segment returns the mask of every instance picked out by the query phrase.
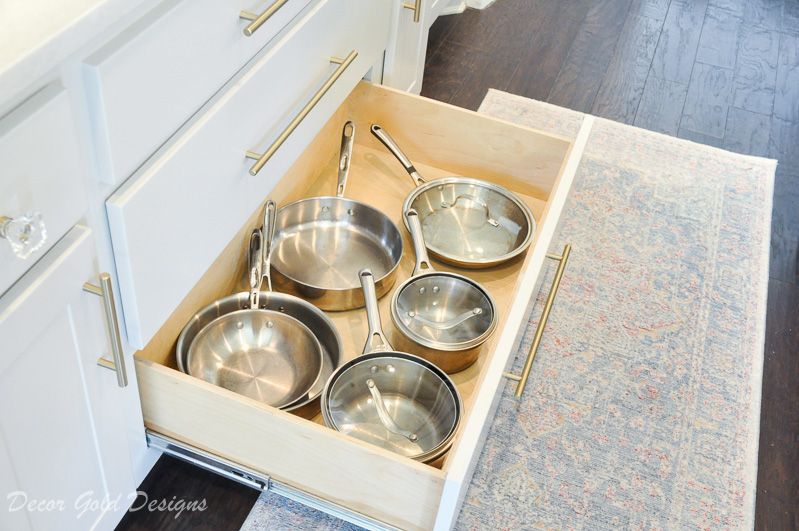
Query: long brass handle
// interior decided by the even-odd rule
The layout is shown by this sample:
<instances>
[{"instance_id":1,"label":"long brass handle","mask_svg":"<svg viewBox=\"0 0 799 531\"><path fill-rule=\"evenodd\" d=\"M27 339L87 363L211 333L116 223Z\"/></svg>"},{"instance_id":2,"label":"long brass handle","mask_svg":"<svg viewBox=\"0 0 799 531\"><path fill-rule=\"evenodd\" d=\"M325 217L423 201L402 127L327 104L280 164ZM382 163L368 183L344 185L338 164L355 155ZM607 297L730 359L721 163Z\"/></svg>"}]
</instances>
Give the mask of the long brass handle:
<instances>
[{"instance_id":1,"label":"long brass handle","mask_svg":"<svg viewBox=\"0 0 799 531\"><path fill-rule=\"evenodd\" d=\"M252 36L254 32L258 29L270 18L284 5L289 1L287 0L278 0L260 14L255 14L244 11L241 11L239 15L241 19L249 20L251 23L243 31L246 36Z\"/></svg>"},{"instance_id":2,"label":"long brass handle","mask_svg":"<svg viewBox=\"0 0 799 531\"><path fill-rule=\"evenodd\" d=\"M550 292L544 306L540 321L537 326L533 341L520 377L511 373L502 374L507 378L518 382L514 397L515 400L520 400L526 386L533 363L556 295L558 290L565 267L572 247L568 243L564 248L563 252L561 256L551 254L547 253L547 257L559 261L559 265L556 271Z\"/></svg>"},{"instance_id":3,"label":"long brass handle","mask_svg":"<svg viewBox=\"0 0 799 531\"><path fill-rule=\"evenodd\" d=\"M119 325L116 313L110 277L106 272L99 275L100 287L87 282L83 286L83 290L102 297L107 324L111 338L113 356L114 360L113 362L108 361L103 358L98 359L98 365L116 372L119 387L126 387L128 383L119 330Z\"/></svg>"},{"instance_id":4,"label":"long brass handle","mask_svg":"<svg viewBox=\"0 0 799 531\"><path fill-rule=\"evenodd\" d=\"M415 0L415 3L411 4L407 3L403 3L403 7L414 11L414 22L417 23L420 21L421 8L421 4L422 0Z\"/></svg>"},{"instance_id":5,"label":"long brass handle","mask_svg":"<svg viewBox=\"0 0 799 531\"><path fill-rule=\"evenodd\" d=\"M333 58L329 59L331 63L339 64L339 66L288 126L263 154L250 151L246 152L246 157L257 161L248 172L252 175L256 175L266 163L287 139L339 78L359 54L354 50L343 60Z\"/></svg>"}]
</instances>

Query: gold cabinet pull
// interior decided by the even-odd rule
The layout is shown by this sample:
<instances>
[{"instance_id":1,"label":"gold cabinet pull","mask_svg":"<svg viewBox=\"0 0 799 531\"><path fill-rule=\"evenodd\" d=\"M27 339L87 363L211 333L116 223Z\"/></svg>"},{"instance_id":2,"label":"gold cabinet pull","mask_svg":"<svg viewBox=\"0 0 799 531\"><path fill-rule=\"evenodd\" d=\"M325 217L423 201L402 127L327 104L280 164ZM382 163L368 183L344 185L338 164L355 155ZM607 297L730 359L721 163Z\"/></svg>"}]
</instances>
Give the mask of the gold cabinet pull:
<instances>
[{"instance_id":1,"label":"gold cabinet pull","mask_svg":"<svg viewBox=\"0 0 799 531\"><path fill-rule=\"evenodd\" d=\"M571 249L570 243L564 246L563 254L560 256L547 253L547 257L559 261L559 265L554 278L550 292L545 303L541 318L537 326L533 341L520 377L511 373L502 373L506 378L518 382L514 395L514 399L519 401L526 386L533 363L557 292Z\"/></svg>"},{"instance_id":2,"label":"gold cabinet pull","mask_svg":"<svg viewBox=\"0 0 799 531\"><path fill-rule=\"evenodd\" d=\"M330 63L340 64L333 73L288 126L263 154L250 151L246 152L246 157L257 161L248 172L252 175L256 175L316 105L350 65L358 55L357 51L353 50L345 59L330 58Z\"/></svg>"},{"instance_id":3,"label":"gold cabinet pull","mask_svg":"<svg viewBox=\"0 0 799 531\"><path fill-rule=\"evenodd\" d=\"M241 11L239 15L241 19L249 20L251 23L243 31L246 36L252 36L255 31L259 28L270 18L284 5L289 1L287 0L278 0L260 14L255 14L244 11Z\"/></svg>"},{"instance_id":4,"label":"gold cabinet pull","mask_svg":"<svg viewBox=\"0 0 799 531\"><path fill-rule=\"evenodd\" d=\"M415 3L404 3L403 6L404 8L412 10L414 13L414 22L417 23L420 21L421 8L421 4L422 0L415 0Z\"/></svg>"},{"instance_id":5,"label":"gold cabinet pull","mask_svg":"<svg viewBox=\"0 0 799 531\"><path fill-rule=\"evenodd\" d=\"M87 282L83 286L83 290L102 297L107 324L111 338L113 356L114 362L108 361L103 358L99 358L98 365L116 372L119 387L126 387L128 383L119 330L119 326L115 308L110 277L108 273L103 273L99 275L100 287Z\"/></svg>"}]
</instances>

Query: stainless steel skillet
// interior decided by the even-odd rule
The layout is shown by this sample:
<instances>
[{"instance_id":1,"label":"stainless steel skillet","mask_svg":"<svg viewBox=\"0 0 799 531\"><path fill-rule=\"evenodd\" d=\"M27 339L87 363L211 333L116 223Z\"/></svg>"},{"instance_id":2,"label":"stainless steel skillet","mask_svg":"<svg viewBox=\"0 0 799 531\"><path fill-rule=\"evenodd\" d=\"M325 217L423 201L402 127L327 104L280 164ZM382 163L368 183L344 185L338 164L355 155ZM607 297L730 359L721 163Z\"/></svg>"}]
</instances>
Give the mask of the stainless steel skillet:
<instances>
[{"instance_id":1,"label":"stainless steel skillet","mask_svg":"<svg viewBox=\"0 0 799 531\"><path fill-rule=\"evenodd\" d=\"M270 227L274 226L275 206L274 202L268 201L265 209L263 232L265 236L262 274L269 290L259 292L259 308L285 313L295 318L307 326L317 338L322 348L323 353L322 370L319 379L309 392L294 402L280 408L306 418L311 418L319 412L320 404L319 397L328 378L343 362L342 343L338 331L332 322L322 311L303 299L288 294L271 291L271 283L269 275L269 243ZM176 355L178 367L183 373L188 373L188 350L194 338L203 328L218 317L250 307L251 292L242 292L225 297L210 304L196 313L183 328L177 342ZM255 263L250 265L250 275L252 276Z\"/></svg>"},{"instance_id":2,"label":"stainless steel skillet","mask_svg":"<svg viewBox=\"0 0 799 531\"><path fill-rule=\"evenodd\" d=\"M448 177L426 181L388 133L380 125L374 124L370 129L372 133L399 161L410 175L416 187L407 197L403 205L403 212L413 209L417 210L422 225L426 246L430 254L444 262L463 268L483 268L496 265L520 255L529 247L535 232L535 220L527 205L512 192L496 184L483 180L467 177ZM411 229L405 219L406 228Z\"/></svg>"},{"instance_id":3,"label":"stainless steel skillet","mask_svg":"<svg viewBox=\"0 0 799 531\"><path fill-rule=\"evenodd\" d=\"M262 232L256 228L250 240L251 291L249 308L228 313L213 320L194 337L189 347L186 366L188 374L277 408L288 406L308 394L320 377L323 363L323 353L321 345L311 330L299 320L282 312L260 308Z\"/></svg>"},{"instance_id":4,"label":"stainless steel skillet","mask_svg":"<svg viewBox=\"0 0 799 531\"><path fill-rule=\"evenodd\" d=\"M272 256L273 280L279 290L295 294L326 310L348 310L364 306L364 296L357 281L359 270L370 268L375 276L378 296L382 296L392 287L403 250L403 240L398 228L386 215L368 204L343 197L349 168L354 136L354 125L349 121L344 127L336 197L316 197L297 201L278 209Z\"/></svg>"}]
</instances>

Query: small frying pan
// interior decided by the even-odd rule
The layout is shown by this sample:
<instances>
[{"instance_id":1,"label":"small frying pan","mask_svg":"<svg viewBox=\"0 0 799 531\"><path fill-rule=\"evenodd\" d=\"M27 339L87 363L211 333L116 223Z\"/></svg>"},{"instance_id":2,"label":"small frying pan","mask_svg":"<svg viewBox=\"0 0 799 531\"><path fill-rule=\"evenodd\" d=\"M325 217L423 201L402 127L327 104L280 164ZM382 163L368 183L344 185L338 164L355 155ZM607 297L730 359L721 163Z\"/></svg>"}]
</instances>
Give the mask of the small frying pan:
<instances>
[{"instance_id":1,"label":"small frying pan","mask_svg":"<svg viewBox=\"0 0 799 531\"><path fill-rule=\"evenodd\" d=\"M412 276L400 285L394 292L391 303L391 315L395 326L403 335L417 344L433 350L417 354L434 363L447 373L460 372L475 362L479 353L478 347L490 337L496 328L498 319L496 305L490 294L478 283L464 276L453 273L435 271L429 262L417 213L413 208L404 214L412 235L416 256L416 263Z\"/></svg>"},{"instance_id":2,"label":"small frying pan","mask_svg":"<svg viewBox=\"0 0 799 531\"><path fill-rule=\"evenodd\" d=\"M396 157L413 179L416 187L407 197L403 205L403 213L412 208L418 211L427 248L432 255L446 263L463 268L483 268L496 265L520 255L529 247L535 232L535 220L527 205L512 192L496 184L487 181L466 177L448 177L425 181L393 139L380 125L373 124L370 131Z\"/></svg>"},{"instance_id":3,"label":"small frying pan","mask_svg":"<svg viewBox=\"0 0 799 531\"><path fill-rule=\"evenodd\" d=\"M192 341L188 353L187 367L190 375L277 408L291 404L307 394L316 383L322 371L323 353L321 345L311 330L297 319L283 313L259 308L261 278L262 245L263 237L260 229L254 229L250 241L250 308L222 315L203 328Z\"/></svg>"}]
</instances>

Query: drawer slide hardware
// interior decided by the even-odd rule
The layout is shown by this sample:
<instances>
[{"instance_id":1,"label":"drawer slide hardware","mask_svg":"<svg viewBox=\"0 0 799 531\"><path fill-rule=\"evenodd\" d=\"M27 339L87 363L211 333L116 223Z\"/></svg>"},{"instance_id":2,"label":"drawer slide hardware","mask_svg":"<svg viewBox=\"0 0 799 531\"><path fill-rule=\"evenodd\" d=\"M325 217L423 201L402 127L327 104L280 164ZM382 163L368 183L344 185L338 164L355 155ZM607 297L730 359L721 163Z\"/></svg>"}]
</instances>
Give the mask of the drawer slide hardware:
<instances>
[{"instance_id":1,"label":"drawer slide hardware","mask_svg":"<svg viewBox=\"0 0 799 531\"><path fill-rule=\"evenodd\" d=\"M383 523L274 480L269 476L200 449L181 442L146 428L145 432L148 447L158 450L166 454L228 478L241 484L254 488L263 492L270 492L326 513L362 527L379 531L398 531L398 528Z\"/></svg>"},{"instance_id":2,"label":"drawer slide hardware","mask_svg":"<svg viewBox=\"0 0 799 531\"><path fill-rule=\"evenodd\" d=\"M414 13L414 20L413 18L414 23L418 23L420 20L421 8L421 4L422 0L415 0L415 3L404 3L403 6L404 8L412 10Z\"/></svg>"},{"instance_id":3,"label":"drawer slide hardware","mask_svg":"<svg viewBox=\"0 0 799 531\"><path fill-rule=\"evenodd\" d=\"M514 395L514 400L519 401L525 389L534 360L543 335L544 330L556 295L560 284L561 280L571 249L571 245L567 244L564 248L562 255L558 256L553 254L547 253L547 258L560 261L555 276L533 339L521 376L506 372L502 375L508 379L518 382Z\"/></svg>"},{"instance_id":4,"label":"drawer slide hardware","mask_svg":"<svg viewBox=\"0 0 799 531\"><path fill-rule=\"evenodd\" d=\"M239 15L241 19L248 20L252 22L243 30L244 35L248 36L252 36L254 32L258 29L270 18L284 5L289 1L287 0L278 0L263 12L260 14L255 14L244 11L241 11Z\"/></svg>"},{"instance_id":5,"label":"drawer slide hardware","mask_svg":"<svg viewBox=\"0 0 799 531\"><path fill-rule=\"evenodd\" d=\"M99 275L100 283L100 287L87 282L83 286L83 290L87 292L102 297L105 314L110 336L114 361L112 362L99 357L97 365L116 372L119 387L126 387L128 383L119 329L119 325L115 308L110 276L107 272Z\"/></svg>"},{"instance_id":6,"label":"drawer slide hardware","mask_svg":"<svg viewBox=\"0 0 799 531\"><path fill-rule=\"evenodd\" d=\"M249 151L246 152L246 157L257 161L248 172L252 175L256 175L299 125L324 96L328 91L355 59L358 55L357 51L353 50L345 59L331 58L329 62L339 65L332 74L294 119L263 154Z\"/></svg>"}]
</instances>

